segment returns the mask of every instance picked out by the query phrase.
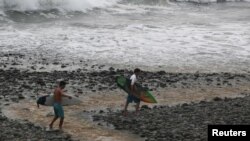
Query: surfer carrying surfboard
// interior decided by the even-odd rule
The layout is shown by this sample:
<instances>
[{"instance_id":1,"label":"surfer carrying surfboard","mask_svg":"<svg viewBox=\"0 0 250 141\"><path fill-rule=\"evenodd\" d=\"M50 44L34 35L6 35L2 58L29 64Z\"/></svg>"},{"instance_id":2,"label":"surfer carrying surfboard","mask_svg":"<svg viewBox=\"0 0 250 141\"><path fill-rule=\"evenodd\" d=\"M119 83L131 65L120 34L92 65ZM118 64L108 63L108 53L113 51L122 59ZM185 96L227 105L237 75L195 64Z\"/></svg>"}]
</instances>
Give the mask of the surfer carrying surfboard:
<instances>
[{"instance_id":1,"label":"surfer carrying surfboard","mask_svg":"<svg viewBox=\"0 0 250 141\"><path fill-rule=\"evenodd\" d=\"M135 95L136 90L135 85L136 80L137 82L137 77L141 71L139 68L137 68L134 70L134 74L130 77L131 82L130 85L130 92L128 96L125 104L124 113L125 117L127 114L127 110L129 103L135 102L136 104L135 108L136 112L136 114L138 113L139 109L140 102L141 100L137 97Z\"/></svg>"},{"instance_id":2,"label":"surfer carrying surfboard","mask_svg":"<svg viewBox=\"0 0 250 141\"><path fill-rule=\"evenodd\" d=\"M61 103L62 101L62 97L67 97L71 99L71 96L69 96L63 93L63 89L65 88L66 84L66 82L62 81L58 84L60 85L56 88L55 87L54 94L54 101L53 105L54 111L54 115L55 115L52 121L49 126L50 129L54 128L53 127L53 123L59 118L60 118L59 128L61 131L63 123L64 119L64 112L63 107Z\"/></svg>"}]
</instances>

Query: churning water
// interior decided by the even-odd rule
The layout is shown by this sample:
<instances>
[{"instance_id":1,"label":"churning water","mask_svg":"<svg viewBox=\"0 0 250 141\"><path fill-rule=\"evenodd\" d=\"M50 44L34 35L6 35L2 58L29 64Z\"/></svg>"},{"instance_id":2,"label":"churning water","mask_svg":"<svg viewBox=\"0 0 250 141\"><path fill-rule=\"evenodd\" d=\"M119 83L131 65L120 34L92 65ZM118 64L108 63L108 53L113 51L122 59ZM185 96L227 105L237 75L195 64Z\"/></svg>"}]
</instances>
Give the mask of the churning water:
<instances>
[{"instance_id":1,"label":"churning water","mask_svg":"<svg viewBox=\"0 0 250 141\"><path fill-rule=\"evenodd\" d=\"M156 0L0 0L0 45L1 53L7 53L14 52L22 54L33 60L25 59L28 64L45 58L51 61L78 62L82 60L95 64L115 66L119 68L132 67L139 66L149 70L153 70L164 69L168 71L219 71L242 72L249 71L250 61L250 2L246 1L208 0L180 0L176 1Z\"/></svg>"}]
</instances>

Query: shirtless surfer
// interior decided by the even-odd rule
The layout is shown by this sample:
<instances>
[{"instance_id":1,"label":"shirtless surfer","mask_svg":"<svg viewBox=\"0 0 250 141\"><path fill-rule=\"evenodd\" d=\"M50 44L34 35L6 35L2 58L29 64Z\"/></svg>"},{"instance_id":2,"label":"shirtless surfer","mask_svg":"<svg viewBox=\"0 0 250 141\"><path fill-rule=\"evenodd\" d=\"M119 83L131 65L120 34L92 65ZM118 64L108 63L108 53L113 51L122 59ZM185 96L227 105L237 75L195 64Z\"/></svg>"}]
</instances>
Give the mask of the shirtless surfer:
<instances>
[{"instance_id":1,"label":"shirtless surfer","mask_svg":"<svg viewBox=\"0 0 250 141\"><path fill-rule=\"evenodd\" d=\"M54 94L54 102L53 106L54 110L54 115L55 115L52 121L49 126L50 130L51 129L53 128L53 124L59 117L60 119L59 128L61 131L63 123L64 119L64 112L63 107L61 103L62 101L62 97L67 97L71 99L71 96L69 96L63 93L63 89L65 88L66 84L66 82L62 81L58 84L60 85L56 88L55 87Z\"/></svg>"}]
</instances>

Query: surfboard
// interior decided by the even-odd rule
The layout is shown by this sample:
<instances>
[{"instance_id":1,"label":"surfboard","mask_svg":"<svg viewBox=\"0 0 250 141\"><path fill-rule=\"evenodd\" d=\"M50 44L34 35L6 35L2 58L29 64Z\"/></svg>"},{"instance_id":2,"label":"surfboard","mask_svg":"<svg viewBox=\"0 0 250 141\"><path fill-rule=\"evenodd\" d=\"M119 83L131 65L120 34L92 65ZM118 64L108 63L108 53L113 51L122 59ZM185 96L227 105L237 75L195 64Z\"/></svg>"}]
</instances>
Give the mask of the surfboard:
<instances>
[{"instance_id":1,"label":"surfboard","mask_svg":"<svg viewBox=\"0 0 250 141\"><path fill-rule=\"evenodd\" d=\"M137 97L144 102L149 103L157 103L156 99L154 97L148 89L136 83L135 86L136 92L133 94ZM130 88L131 80L122 76L118 76L116 81L118 86L119 87L129 94L130 92Z\"/></svg>"},{"instance_id":2,"label":"surfboard","mask_svg":"<svg viewBox=\"0 0 250 141\"><path fill-rule=\"evenodd\" d=\"M42 96L37 99L37 104L40 105L49 106L53 106L54 100L54 99L53 95L44 95L46 96ZM60 103L64 106L76 105L82 102L77 98L72 96L71 95L71 99L67 97L62 97L62 102Z\"/></svg>"}]
</instances>

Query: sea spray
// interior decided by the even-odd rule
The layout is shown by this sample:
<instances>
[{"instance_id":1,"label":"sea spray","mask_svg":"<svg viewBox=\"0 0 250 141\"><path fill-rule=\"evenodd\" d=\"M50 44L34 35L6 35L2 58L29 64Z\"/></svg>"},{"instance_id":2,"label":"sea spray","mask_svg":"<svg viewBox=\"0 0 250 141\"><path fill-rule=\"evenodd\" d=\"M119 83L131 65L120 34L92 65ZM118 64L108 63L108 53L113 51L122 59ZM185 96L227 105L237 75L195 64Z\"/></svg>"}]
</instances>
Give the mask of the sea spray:
<instances>
[{"instance_id":1,"label":"sea spray","mask_svg":"<svg viewBox=\"0 0 250 141\"><path fill-rule=\"evenodd\" d=\"M45 10L49 10L53 9L69 11L81 11L86 12L84 11L89 10L95 8L104 8L108 6L111 6L117 3L120 0L0 0L0 11L5 10L25 11Z\"/></svg>"}]
</instances>

